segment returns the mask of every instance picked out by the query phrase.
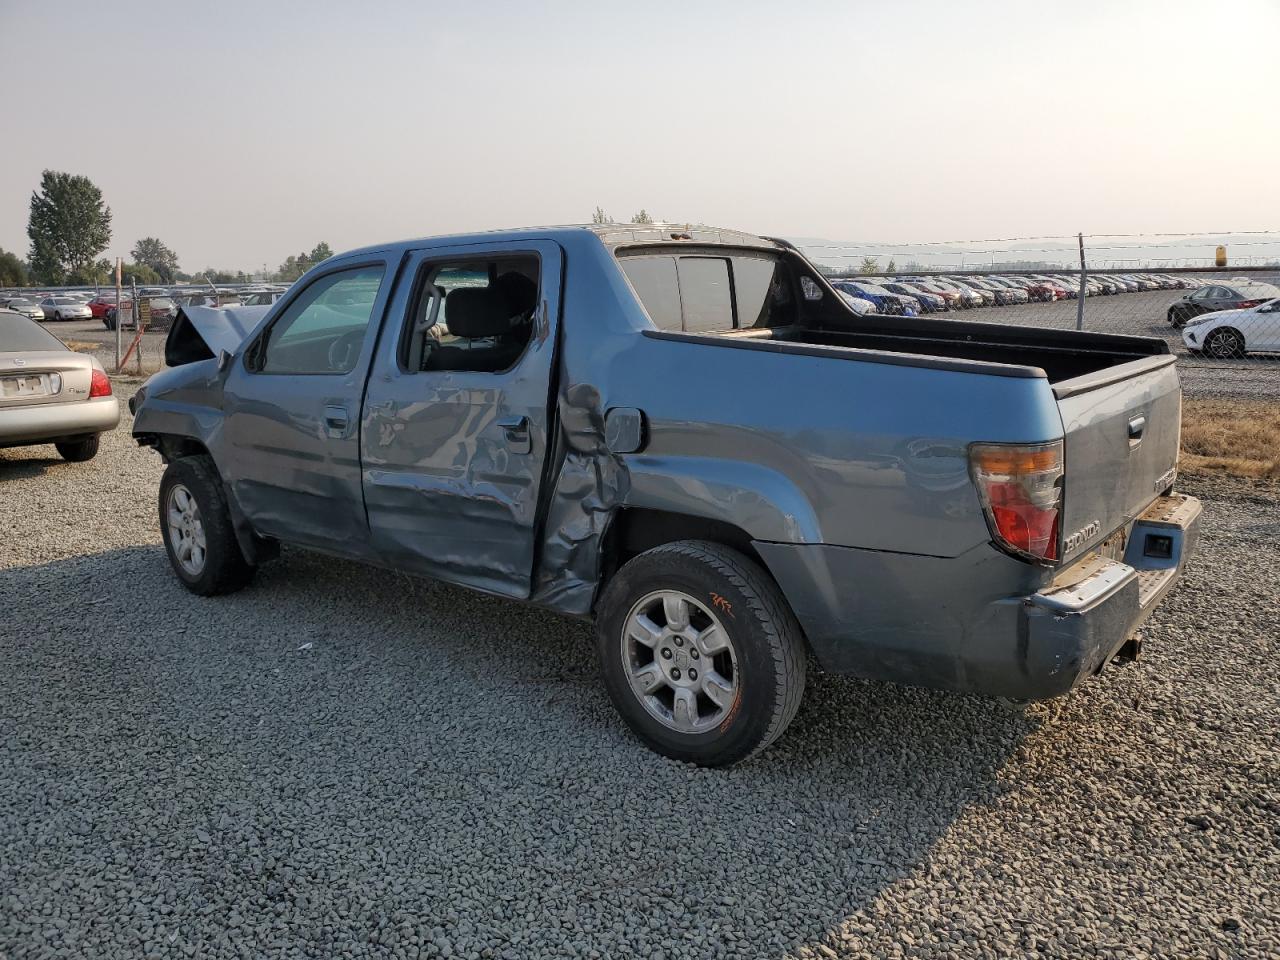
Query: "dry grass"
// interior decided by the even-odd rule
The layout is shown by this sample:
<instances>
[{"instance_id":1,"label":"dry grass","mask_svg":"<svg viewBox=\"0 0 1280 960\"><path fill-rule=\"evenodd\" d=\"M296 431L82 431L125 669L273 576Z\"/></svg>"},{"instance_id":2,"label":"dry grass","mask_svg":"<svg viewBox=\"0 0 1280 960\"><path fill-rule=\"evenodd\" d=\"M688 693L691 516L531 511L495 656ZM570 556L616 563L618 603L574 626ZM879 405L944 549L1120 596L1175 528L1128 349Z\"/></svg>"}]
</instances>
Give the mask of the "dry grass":
<instances>
[{"instance_id":1,"label":"dry grass","mask_svg":"<svg viewBox=\"0 0 1280 960\"><path fill-rule=\"evenodd\" d=\"M1280 401L1186 399L1183 408L1182 441L1179 468L1182 473L1220 475L1253 478L1280 479Z\"/></svg>"}]
</instances>

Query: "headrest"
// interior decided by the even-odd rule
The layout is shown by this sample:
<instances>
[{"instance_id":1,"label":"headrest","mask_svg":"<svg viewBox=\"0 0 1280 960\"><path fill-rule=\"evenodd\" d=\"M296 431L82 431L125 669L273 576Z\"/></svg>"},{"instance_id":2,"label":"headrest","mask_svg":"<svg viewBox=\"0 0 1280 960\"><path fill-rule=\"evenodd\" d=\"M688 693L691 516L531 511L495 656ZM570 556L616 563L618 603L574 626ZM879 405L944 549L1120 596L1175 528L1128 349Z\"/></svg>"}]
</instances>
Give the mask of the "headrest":
<instances>
[{"instance_id":1,"label":"headrest","mask_svg":"<svg viewBox=\"0 0 1280 960\"><path fill-rule=\"evenodd\" d=\"M504 294L512 311L512 316L530 315L536 306L538 289L536 281L523 274L513 270L497 276L494 286Z\"/></svg>"},{"instance_id":2,"label":"headrest","mask_svg":"<svg viewBox=\"0 0 1280 960\"><path fill-rule=\"evenodd\" d=\"M513 312L506 296L496 287L459 287L449 292L446 301L446 326L452 335L468 339L499 336L510 331Z\"/></svg>"}]
</instances>

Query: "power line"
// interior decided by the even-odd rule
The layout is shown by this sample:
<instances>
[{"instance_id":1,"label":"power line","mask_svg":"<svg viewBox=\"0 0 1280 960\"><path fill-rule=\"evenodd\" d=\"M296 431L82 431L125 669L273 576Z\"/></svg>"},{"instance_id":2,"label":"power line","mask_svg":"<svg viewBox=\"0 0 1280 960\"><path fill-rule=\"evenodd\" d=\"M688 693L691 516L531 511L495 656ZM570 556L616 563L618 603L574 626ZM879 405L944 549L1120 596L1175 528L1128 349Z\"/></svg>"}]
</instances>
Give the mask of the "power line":
<instances>
[{"instance_id":1,"label":"power line","mask_svg":"<svg viewBox=\"0 0 1280 960\"><path fill-rule=\"evenodd\" d=\"M968 249L950 248L945 254L985 256L1018 253L1052 253L1070 256L1074 254L1073 249L1062 247L1052 248L1012 248ZM1188 250L1213 245L1212 243L1162 245L1156 248L1140 244L1093 246L1088 246L1084 249L1086 253L1122 250L1155 249L1164 251ZM874 250L896 248L891 245L882 246L868 244L862 245L826 246L801 246L803 250L818 249L853 249ZM1273 241L1247 241L1230 245L1233 249L1241 247L1268 246L1280 246L1280 237ZM817 256L816 259L851 259L860 255L858 254ZM938 254L920 254L926 256L935 256Z\"/></svg>"},{"instance_id":2,"label":"power line","mask_svg":"<svg viewBox=\"0 0 1280 960\"><path fill-rule=\"evenodd\" d=\"M953 246L957 244L999 244L1017 242L1033 242L1050 240L1077 241L1076 235L1045 235L1025 237L939 241L928 241L913 243L883 243L797 244L803 249L912 249L926 247ZM1247 246L1280 243L1280 230L1257 230L1253 231L1229 231L1184 233L1085 234L1084 239L1097 238L1131 239L1172 237L1207 237L1219 239L1207 239L1192 246L1201 246L1217 244L1222 236L1245 236L1274 235L1278 239L1271 241L1251 241L1231 242L1229 246ZM1088 249L1132 249L1142 245L1094 247ZM1044 251L1033 248L1011 248L1022 252L1055 252L1056 248ZM1180 249L1185 248L1169 244L1168 249ZM958 248L957 253L975 252Z\"/></svg>"}]
</instances>

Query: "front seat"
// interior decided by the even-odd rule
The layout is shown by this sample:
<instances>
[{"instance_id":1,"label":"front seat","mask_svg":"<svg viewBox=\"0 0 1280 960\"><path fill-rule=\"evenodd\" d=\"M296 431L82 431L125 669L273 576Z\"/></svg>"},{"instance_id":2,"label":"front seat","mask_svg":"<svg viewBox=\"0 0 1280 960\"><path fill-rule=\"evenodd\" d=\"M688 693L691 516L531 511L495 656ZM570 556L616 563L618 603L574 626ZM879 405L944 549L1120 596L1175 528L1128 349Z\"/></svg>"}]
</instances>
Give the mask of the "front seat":
<instances>
[{"instance_id":1,"label":"front seat","mask_svg":"<svg viewBox=\"0 0 1280 960\"><path fill-rule=\"evenodd\" d=\"M469 341L493 339L493 343L445 344L433 350L427 359L426 370L472 370L484 372L499 372L512 366L519 357L528 341L529 329L512 310L512 302L506 290L495 285L490 287L460 287L451 291L447 296L445 325L451 335Z\"/></svg>"}]
</instances>

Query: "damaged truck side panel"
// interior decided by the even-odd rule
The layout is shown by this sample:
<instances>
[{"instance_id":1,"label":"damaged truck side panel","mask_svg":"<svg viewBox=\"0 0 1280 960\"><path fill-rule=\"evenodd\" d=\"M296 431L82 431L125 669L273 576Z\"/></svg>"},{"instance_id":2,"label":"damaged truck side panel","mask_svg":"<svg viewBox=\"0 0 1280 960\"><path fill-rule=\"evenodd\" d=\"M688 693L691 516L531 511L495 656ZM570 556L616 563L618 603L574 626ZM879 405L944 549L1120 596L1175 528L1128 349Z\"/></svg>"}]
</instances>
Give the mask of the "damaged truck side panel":
<instances>
[{"instance_id":1,"label":"damaged truck side panel","mask_svg":"<svg viewBox=\"0 0 1280 960\"><path fill-rule=\"evenodd\" d=\"M166 353L173 368L154 376L134 399L134 435L174 464L200 457L217 473L245 575L281 541L442 579L597 621L603 676L624 719L654 749L693 762L723 764L748 756L778 736L798 703L805 647L828 669L875 678L1020 698L1058 696L1105 663L1153 606L1145 548L1104 555L1117 542L1156 528L1143 511L1172 484L1178 436L1177 382L1163 341L924 319L857 317L804 258L785 243L709 228L694 231L606 226L444 237L352 252L317 266L276 304L259 312L186 308L172 330ZM1060 469L1036 494L1083 528L1023 531L1043 557L1010 546L991 498L1024 481L978 478L974 446ZM1164 498L1178 535L1158 587L1162 597L1193 546L1198 503ZM163 526L176 573L196 592L222 592L184 562L184 524ZM1093 476L1072 511L1070 460L1062 476L1062 447L1088 452ZM1055 620L1051 591L1090 577L1089 599ZM1063 419L1091 389L1106 391L1108 416ZM161 516L173 516L174 490L199 484L179 469L161 485ZM1152 421L1147 442L1110 434L1140 419Z\"/></svg>"}]
</instances>

